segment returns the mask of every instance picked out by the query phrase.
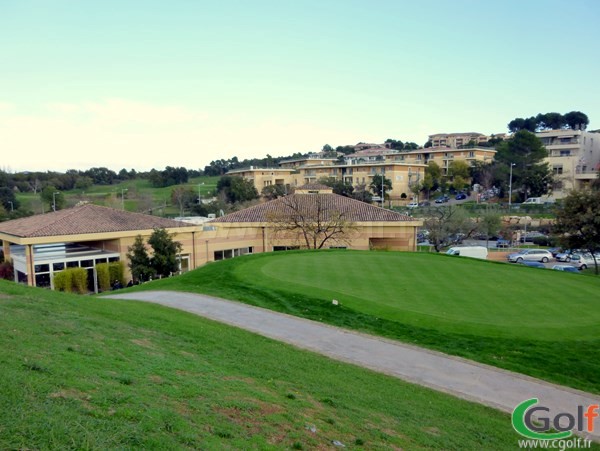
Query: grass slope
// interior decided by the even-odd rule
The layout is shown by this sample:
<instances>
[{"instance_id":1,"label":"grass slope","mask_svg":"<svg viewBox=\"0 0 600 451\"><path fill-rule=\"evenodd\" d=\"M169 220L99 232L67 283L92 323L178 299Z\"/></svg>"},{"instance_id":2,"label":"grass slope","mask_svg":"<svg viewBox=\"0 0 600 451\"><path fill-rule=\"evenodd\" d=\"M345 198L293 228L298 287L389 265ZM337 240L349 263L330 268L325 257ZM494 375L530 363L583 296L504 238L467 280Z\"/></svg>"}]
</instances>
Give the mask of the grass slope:
<instances>
[{"instance_id":1,"label":"grass slope","mask_svg":"<svg viewBox=\"0 0 600 451\"><path fill-rule=\"evenodd\" d=\"M196 192L200 190L202 197L212 196L215 191L219 177L203 176L189 179L188 184L176 185L159 188L152 187L148 179L138 178L117 183L113 185L93 185L85 190L75 189L63 192L68 205L74 205L78 202L84 200L91 202L97 205L109 206L120 208L122 190L127 190L125 196L125 209L129 211L138 211L144 198L150 199L154 207L170 205L164 209L163 214L178 215L179 211L177 207L172 205L171 196L172 190L178 187L190 188ZM17 198L26 209L34 211L37 215L41 212L40 194L26 193L18 193ZM47 213L48 206L44 206Z\"/></svg>"},{"instance_id":2,"label":"grass slope","mask_svg":"<svg viewBox=\"0 0 600 451\"><path fill-rule=\"evenodd\" d=\"M362 369L344 364L255 335L174 310L149 304L67 295L0 281L0 416L0 449L280 449L284 447L297 449L328 448L337 439L350 448L387 449L515 449L518 437L511 429L509 415Z\"/></svg>"},{"instance_id":3,"label":"grass slope","mask_svg":"<svg viewBox=\"0 0 600 451\"><path fill-rule=\"evenodd\" d=\"M324 251L256 255L211 264L180 277L146 284L135 289L168 289L207 293L333 324L401 340L592 392L600 393L600 305L598 299L599 279L526 267L429 254L346 251ZM341 308L330 305L333 298L341 300Z\"/></svg>"}]
</instances>

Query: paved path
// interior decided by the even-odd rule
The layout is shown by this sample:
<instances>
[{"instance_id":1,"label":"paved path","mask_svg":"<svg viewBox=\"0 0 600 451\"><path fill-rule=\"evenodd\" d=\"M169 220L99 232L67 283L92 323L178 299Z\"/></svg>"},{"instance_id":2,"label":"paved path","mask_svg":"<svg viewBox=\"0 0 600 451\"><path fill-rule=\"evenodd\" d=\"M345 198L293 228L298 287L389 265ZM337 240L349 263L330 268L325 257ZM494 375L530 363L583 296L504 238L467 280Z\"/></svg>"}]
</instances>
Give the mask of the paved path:
<instances>
[{"instance_id":1,"label":"paved path","mask_svg":"<svg viewBox=\"0 0 600 451\"><path fill-rule=\"evenodd\" d=\"M148 291L107 296L108 298L135 300L155 303L189 312L243 329L336 359L372 369L411 382L509 412L522 401L535 397L553 413L568 412L576 416L578 405L600 404L600 396L590 394L478 363L382 338L371 336L244 304L203 295L179 292L161 291ZM597 418L595 434L590 438L600 440L599 422Z\"/></svg>"}]
</instances>

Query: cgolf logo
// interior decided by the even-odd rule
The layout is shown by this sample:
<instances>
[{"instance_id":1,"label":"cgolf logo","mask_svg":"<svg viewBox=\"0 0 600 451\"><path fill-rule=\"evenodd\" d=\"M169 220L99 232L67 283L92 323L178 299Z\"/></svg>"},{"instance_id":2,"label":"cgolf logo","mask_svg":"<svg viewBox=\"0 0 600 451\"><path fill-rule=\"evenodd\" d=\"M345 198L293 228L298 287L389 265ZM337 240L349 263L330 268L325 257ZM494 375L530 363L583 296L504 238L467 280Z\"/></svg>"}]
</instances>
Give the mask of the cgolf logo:
<instances>
[{"instance_id":1,"label":"cgolf logo","mask_svg":"<svg viewBox=\"0 0 600 451\"><path fill-rule=\"evenodd\" d=\"M513 411L512 416L512 426L517 432L528 439L539 440L557 440L569 438L573 433L573 429L579 432L594 433L595 420L599 415L598 410L600 406L597 404L592 404L586 407L582 406L578 406L576 415L565 412L558 413L552 419L549 415L550 409L541 405L535 406L538 402L538 398L531 398L517 405ZM551 429L558 432L549 432Z\"/></svg>"}]
</instances>

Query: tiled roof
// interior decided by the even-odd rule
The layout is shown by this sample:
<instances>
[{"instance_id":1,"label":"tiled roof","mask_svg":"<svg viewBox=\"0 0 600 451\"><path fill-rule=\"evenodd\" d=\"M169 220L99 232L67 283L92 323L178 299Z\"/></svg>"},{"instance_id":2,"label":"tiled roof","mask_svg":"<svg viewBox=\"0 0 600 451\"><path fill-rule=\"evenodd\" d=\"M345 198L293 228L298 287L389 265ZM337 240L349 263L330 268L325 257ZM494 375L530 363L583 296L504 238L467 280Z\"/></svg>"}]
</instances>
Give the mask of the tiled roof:
<instances>
[{"instance_id":1,"label":"tiled roof","mask_svg":"<svg viewBox=\"0 0 600 451\"><path fill-rule=\"evenodd\" d=\"M296 190L303 190L301 191L310 190L327 190L331 191L333 189L332 188L326 185L317 183L310 183L297 187Z\"/></svg>"},{"instance_id":2,"label":"tiled roof","mask_svg":"<svg viewBox=\"0 0 600 451\"><path fill-rule=\"evenodd\" d=\"M223 216L212 221L214 223L262 223L267 222L275 215L279 216L286 211L293 212L296 208L305 215L314 214L320 203L323 214L322 220L327 220L327 212L343 213L346 220L353 222L377 222L381 221L392 222L415 221L412 217L372 205L350 198L335 194L293 194Z\"/></svg>"},{"instance_id":3,"label":"tiled roof","mask_svg":"<svg viewBox=\"0 0 600 451\"><path fill-rule=\"evenodd\" d=\"M0 233L26 238L50 236L87 234L141 230L147 230L155 228L166 228L189 227L189 224L164 218L157 217L139 213L135 213L89 204L81 206L40 215L17 219L0 223Z\"/></svg>"}]
</instances>

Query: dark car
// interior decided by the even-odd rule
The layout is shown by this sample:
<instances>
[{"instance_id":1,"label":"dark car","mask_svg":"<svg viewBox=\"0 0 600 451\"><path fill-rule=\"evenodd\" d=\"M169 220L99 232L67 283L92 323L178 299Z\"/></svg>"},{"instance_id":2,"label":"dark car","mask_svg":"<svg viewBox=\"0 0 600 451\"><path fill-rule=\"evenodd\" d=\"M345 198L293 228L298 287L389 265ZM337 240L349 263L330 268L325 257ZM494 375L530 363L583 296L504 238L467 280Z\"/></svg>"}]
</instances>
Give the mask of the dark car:
<instances>
[{"instance_id":1,"label":"dark car","mask_svg":"<svg viewBox=\"0 0 600 451\"><path fill-rule=\"evenodd\" d=\"M445 203L449 201L449 197L445 195L440 197L435 200L435 203Z\"/></svg>"},{"instance_id":2,"label":"dark car","mask_svg":"<svg viewBox=\"0 0 600 451\"><path fill-rule=\"evenodd\" d=\"M545 269L546 268L544 264L539 262L533 261L523 261L520 263L526 266Z\"/></svg>"},{"instance_id":3,"label":"dark car","mask_svg":"<svg viewBox=\"0 0 600 451\"><path fill-rule=\"evenodd\" d=\"M506 248L510 247L510 241L505 239L499 238L496 243L496 247L499 248Z\"/></svg>"},{"instance_id":4,"label":"dark car","mask_svg":"<svg viewBox=\"0 0 600 451\"><path fill-rule=\"evenodd\" d=\"M457 200L462 200L467 199L467 195L464 193L460 193L455 196L456 201Z\"/></svg>"},{"instance_id":5,"label":"dark car","mask_svg":"<svg viewBox=\"0 0 600 451\"><path fill-rule=\"evenodd\" d=\"M421 201L423 202L419 202L418 206L421 207L425 207L430 206L430 202L428 201Z\"/></svg>"}]
</instances>

